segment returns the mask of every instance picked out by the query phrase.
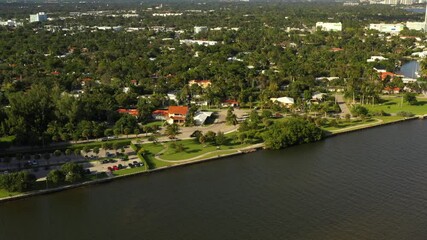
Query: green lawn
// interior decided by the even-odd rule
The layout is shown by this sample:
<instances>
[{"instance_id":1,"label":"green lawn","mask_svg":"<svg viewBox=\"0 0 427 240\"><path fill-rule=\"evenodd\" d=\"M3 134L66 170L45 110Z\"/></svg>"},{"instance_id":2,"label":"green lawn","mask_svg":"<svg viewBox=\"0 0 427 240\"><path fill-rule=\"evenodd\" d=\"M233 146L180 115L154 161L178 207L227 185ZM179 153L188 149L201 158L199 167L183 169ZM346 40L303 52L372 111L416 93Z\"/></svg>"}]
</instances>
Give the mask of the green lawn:
<instances>
[{"instance_id":1,"label":"green lawn","mask_svg":"<svg viewBox=\"0 0 427 240\"><path fill-rule=\"evenodd\" d=\"M396 113L401 111L410 112L414 114L419 115L427 114L427 99L425 98L417 98L418 100L418 104L416 105L410 105L404 101L402 106L402 97L400 96L384 96L381 98L385 101L384 102L374 105L368 105L364 106L367 107L370 112L375 111L381 111L381 110L387 113Z\"/></svg>"},{"instance_id":2,"label":"green lawn","mask_svg":"<svg viewBox=\"0 0 427 240\"><path fill-rule=\"evenodd\" d=\"M146 152L146 153L143 157L145 161L146 165L149 169L154 169L166 166L168 166L172 165L172 163L164 162L165 161L160 161L155 158L155 155L164 149L163 145L159 144L150 143L148 144L138 145L138 147L142 147Z\"/></svg>"},{"instance_id":3,"label":"green lawn","mask_svg":"<svg viewBox=\"0 0 427 240\"><path fill-rule=\"evenodd\" d=\"M9 192L4 189L0 189L0 198L2 198L12 196L19 194L20 193L13 193Z\"/></svg>"},{"instance_id":4,"label":"green lawn","mask_svg":"<svg viewBox=\"0 0 427 240\"><path fill-rule=\"evenodd\" d=\"M160 157L165 160L178 161L184 160L192 158L211 152L218 150L217 146L209 144L201 144L192 140L184 140L182 141L178 141L175 143L184 145L184 151L178 153L175 149L168 146L172 143L167 143L167 151L163 153ZM228 139L228 143L219 147L222 150L231 150L248 146L249 146L253 143L241 144Z\"/></svg>"},{"instance_id":5,"label":"green lawn","mask_svg":"<svg viewBox=\"0 0 427 240\"><path fill-rule=\"evenodd\" d=\"M113 172L113 175L116 176L126 175L134 173L143 172L147 171L146 170L145 165L144 167L140 167L124 169L116 171Z\"/></svg>"}]
</instances>

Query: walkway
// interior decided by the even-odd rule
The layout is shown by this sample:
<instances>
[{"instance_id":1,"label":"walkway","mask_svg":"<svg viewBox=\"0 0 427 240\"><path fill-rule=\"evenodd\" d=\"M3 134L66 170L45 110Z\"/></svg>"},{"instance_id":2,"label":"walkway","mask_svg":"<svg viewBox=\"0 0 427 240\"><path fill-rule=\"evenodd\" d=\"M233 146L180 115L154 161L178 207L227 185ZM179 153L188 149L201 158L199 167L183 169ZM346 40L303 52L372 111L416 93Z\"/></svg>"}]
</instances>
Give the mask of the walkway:
<instances>
[{"instance_id":1,"label":"walkway","mask_svg":"<svg viewBox=\"0 0 427 240\"><path fill-rule=\"evenodd\" d=\"M343 118L349 113L351 117L351 113L346 103L342 94L335 94L335 99L341 110L340 117Z\"/></svg>"}]
</instances>

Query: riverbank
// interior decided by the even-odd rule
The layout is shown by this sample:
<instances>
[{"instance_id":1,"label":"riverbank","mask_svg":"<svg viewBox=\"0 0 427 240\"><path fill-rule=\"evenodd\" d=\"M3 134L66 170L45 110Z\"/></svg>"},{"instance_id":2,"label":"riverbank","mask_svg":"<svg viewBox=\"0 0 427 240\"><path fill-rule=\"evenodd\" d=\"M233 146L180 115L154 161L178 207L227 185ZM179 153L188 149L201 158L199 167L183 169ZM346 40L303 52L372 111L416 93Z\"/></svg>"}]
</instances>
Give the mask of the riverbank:
<instances>
[{"instance_id":1,"label":"riverbank","mask_svg":"<svg viewBox=\"0 0 427 240\"><path fill-rule=\"evenodd\" d=\"M144 175L175 168L180 167L197 164L209 161L227 158L233 156L244 154L251 153L264 148L264 143L260 143L237 149L236 152L221 154L220 153L216 154L214 153L210 154L205 158L194 158L187 160L177 162L172 165L159 167L154 169L148 169L116 176L110 175L106 178L88 181L81 183L63 186L56 188L47 189L28 192L6 197L0 199L0 203L3 202L10 201L41 195L53 193L75 188L104 183L111 181L130 177L138 175ZM378 122L355 126L341 129L332 133L327 134L325 137L331 137L372 128L418 119L425 119L426 115L421 115L417 116L386 122Z\"/></svg>"}]
</instances>

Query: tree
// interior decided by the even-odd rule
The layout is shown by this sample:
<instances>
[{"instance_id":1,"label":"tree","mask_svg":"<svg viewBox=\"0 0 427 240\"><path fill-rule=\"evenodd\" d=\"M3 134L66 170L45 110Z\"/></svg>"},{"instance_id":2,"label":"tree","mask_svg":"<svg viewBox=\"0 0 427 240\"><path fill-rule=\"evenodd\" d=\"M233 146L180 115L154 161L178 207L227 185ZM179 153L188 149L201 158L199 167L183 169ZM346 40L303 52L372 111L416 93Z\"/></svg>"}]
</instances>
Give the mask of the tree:
<instances>
[{"instance_id":1,"label":"tree","mask_svg":"<svg viewBox=\"0 0 427 240\"><path fill-rule=\"evenodd\" d=\"M116 129L118 128L114 129L114 134L117 138L121 133L120 129Z\"/></svg>"},{"instance_id":2,"label":"tree","mask_svg":"<svg viewBox=\"0 0 427 240\"><path fill-rule=\"evenodd\" d=\"M55 156L57 157L61 156L62 152L59 150L55 150L54 153Z\"/></svg>"},{"instance_id":3,"label":"tree","mask_svg":"<svg viewBox=\"0 0 427 240\"><path fill-rule=\"evenodd\" d=\"M208 131L205 135L206 142L215 142L216 134L216 133L212 131Z\"/></svg>"},{"instance_id":4,"label":"tree","mask_svg":"<svg viewBox=\"0 0 427 240\"><path fill-rule=\"evenodd\" d=\"M226 119L226 123L230 125L236 125L237 123L237 117L234 113L233 110L234 109L230 107L227 111Z\"/></svg>"},{"instance_id":5,"label":"tree","mask_svg":"<svg viewBox=\"0 0 427 240\"><path fill-rule=\"evenodd\" d=\"M165 134L169 136L169 138L173 139L175 138L178 133L179 135L180 130L178 125L174 123L174 124L169 125L166 127Z\"/></svg>"},{"instance_id":6,"label":"tree","mask_svg":"<svg viewBox=\"0 0 427 240\"><path fill-rule=\"evenodd\" d=\"M368 112L368 109L360 105L356 105L351 109L351 113L352 111L353 116L358 117L360 116L361 117L367 116Z\"/></svg>"},{"instance_id":7,"label":"tree","mask_svg":"<svg viewBox=\"0 0 427 240\"><path fill-rule=\"evenodd\" d=\"M114 133L113 129L108 128L108 129L105 130L104 133L105 136L110 136L114 135Z\"/></svg>"},{"instance_id":8,"label":"tree","mask_svg":"<svg viewBox=\"0 0 427 240\"><path fill-rule=\"evenodd\" d=\"M47 181L51 182L52 183L57 184L61 183L65 181L65 177L62 171L58 170L53 170L49 172L47 176Z\"/></svg>"},{"instance_id":9,"label":"tree","mask_svg":"<svg viewBox=\"0 0 427 240\"><path fill-rule=\"evenodd\" d=\"M72 151L71 149L66 149L65 152L66 155L71 155Z\"/></svg>"},{"instance_id":10,"label":"tree","mask_svg":"<svg viewBox=\"0 0 427 240\"><path fill-rule=\"evenodd\" d=\"M140 133L140 130L137 126L137 128L135 128L133 133L136 135L137 138Z\"/></svg>"},{"instance_id":11,"label":"tree","mask_svg":"<svg viewBox=\"0 0 427 240\"><path fill-rule=\"evenodd\" d=\"M0 175L0 188L1 188L5 189L10 192L22 192L26 191L31 190L34 185L36 181L36 179L35 175L31 174L27 171L20 171L22 172L18 172Z\"/></svg>"},{"instance_id":12,"label":"tree","mask_svg":"<svg viewBox=\"0 0 427 240\"><path fill-rule=\"evenodd\" d=\"M217 145L223 145L225 143L226 139L225 134L223 132L219 131L220 132L217 132L216 136L215 141Z\"/></svg>"},{"instance_id":13,"label":"tree","mask_svg":"<svg viewBox=\"0 0 427 240\"><path fill-rule=\"evenodd\" d=\"M202 135L198 138L200 139L198 139L201 144L205 144L206 140L206 137L203 135Z\"/></svg>"},{"instance_id":14,"label":"tree","mask_svg":"<svg viewBox=\"0 0 427 240\"><path fill-rule=\"evenodd\" d=\"M98 155L100 151L99 147L95 147L94 146L93 151L96 155Z\"/></svg>"},{"instance_id":15,"label":"tree","mask_svg":"<svg viewBox=\"0 0 427 240\"><path fill-rule=\"evenodd\" d=\"M77 156L79 156L81 154L81 150L77 148L74 150L74 154Z\"/></svg>"},{"instance_id":16,"label":"tree","mask_svg":"<svg viewBox=\"0 0 427 240\"><path fill-rule=\"evenodd\" d=\"M84 177L84 170L82 166L76 163L72 162L68 162L61 166L61 171L65 176L65 181L72 183L79 181Z\"/></svg>"},{"instance_id":17,"label":"tree","mask_svg":"<svg viewBox=\"0 0 427 240\"><path fill-rule=\"evenodd\" d=\"M128 139L128 135L131 133L131 129L127 127L125 129L124 127L124 132L123 132L126 136Z\"/></svg>"},{"instance_id":18,"label":"tree","mask_svg":"<svg viewBox=\"0 0 427 240\"><path fill-rule=\"evenodd\" d=\"M416 94L415 93L411 93L407 92L409 93L405 93L403 97L403 100L406 102L410 105L416 105L418 102L416 96Z\"/></svg>"},{"instance_id":19,"label":"tree","mask_svg":"<svg viewBox=\"0 0 427 240\"><path fill-rule=\"evenodd\" d=\"M90 153L90 147L88 146L84 146L83 148L83 152L87 154L89 151Z\"/></svg>"}]
</instances>

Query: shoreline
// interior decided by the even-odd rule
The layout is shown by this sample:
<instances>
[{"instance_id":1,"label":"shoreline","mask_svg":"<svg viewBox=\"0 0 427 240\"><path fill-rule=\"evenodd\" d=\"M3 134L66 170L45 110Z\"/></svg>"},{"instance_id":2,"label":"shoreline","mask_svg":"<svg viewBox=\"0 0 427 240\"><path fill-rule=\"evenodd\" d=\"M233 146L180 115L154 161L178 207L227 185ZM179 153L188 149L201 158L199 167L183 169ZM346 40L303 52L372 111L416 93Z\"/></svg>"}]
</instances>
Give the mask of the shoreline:
<instances>
[{"instance_id":1,"label":"shoreline","mask_svg":"<svg viewBox=\"0 0 427 240\"><path fill-rule=\"evenodd\" d=\"M158 172L181 167L198 164L209 161L222 159L234 156L255 152L261 149L264 149L264 144L260 143L243 148L234 153L219 155L207 158L189 161L183 161L170 166L166 166L144 171L132 173L100 179L88 181L76 184L68 185L50 189L39 190L23 193L17 195L0 198L0 203L12 201L42 195L59 192L71 189L87 186L106 183L112 181L118 180L139 175L146 175ZM328 138L363 130L390 125L417 119L421 120L425 119L427 115L419 115L417 116L411 117L385 123L381 123L373 125L364 126L359 128L350 129L325 135L325 139Z\"/></svg>"}]
</instances>

